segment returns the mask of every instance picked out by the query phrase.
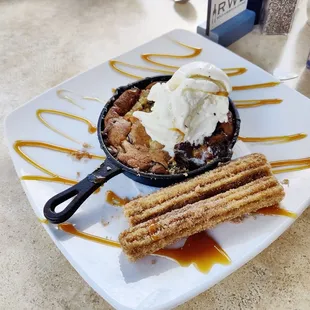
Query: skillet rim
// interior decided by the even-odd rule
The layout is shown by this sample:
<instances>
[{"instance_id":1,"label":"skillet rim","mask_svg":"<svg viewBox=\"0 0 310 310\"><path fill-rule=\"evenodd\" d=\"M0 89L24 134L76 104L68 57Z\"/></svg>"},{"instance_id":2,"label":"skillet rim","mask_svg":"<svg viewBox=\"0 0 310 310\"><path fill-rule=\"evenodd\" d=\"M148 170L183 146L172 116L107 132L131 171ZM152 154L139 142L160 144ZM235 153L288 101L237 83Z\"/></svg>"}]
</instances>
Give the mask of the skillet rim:
<instances>
[{"instance_id":1,"label":"skillet rim","mask_svg":"<svg viewBox=\"0 0 310 310\"><path fill-rule=\"evenodd\" d=\"M238 138L240 130L241 121L239 113L232 100L229 97L229 110L233 113L234 119L234 134L228 148L228 152L227 156L218 158L196 169L184 173L174 174L166 174L168 175L148 173L136 170L127 166L116 159L109 151L103 140L102 132L104 129L104 119L108 111L112 106L115 101L119 98L122 93L129 89L134 88L144 89L145 87L153 82L167 82L173 75L161 75L159 76L147 77L141 80L130 83L124 86L121 86L116 89L114 95L109 99L100 113L97 125L97 134L101 149L103 150L106 155L106 159L126 173L128 173L140 178L144 178L150 180L161 180L175 182L196 176L213 169L217 167L219 163L224 163L230 160L233 154L232 150Z\"/></svg>"}]
</instances>

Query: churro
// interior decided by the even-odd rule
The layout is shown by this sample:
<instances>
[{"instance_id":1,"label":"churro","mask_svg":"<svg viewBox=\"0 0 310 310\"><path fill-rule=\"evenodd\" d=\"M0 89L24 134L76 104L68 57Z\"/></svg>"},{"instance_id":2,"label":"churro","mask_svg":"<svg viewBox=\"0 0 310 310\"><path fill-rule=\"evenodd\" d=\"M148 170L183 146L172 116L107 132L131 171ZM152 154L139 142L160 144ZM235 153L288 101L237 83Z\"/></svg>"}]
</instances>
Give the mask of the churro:
<instances>
[{"instance_id":1,"label":"churro","mask_svg":"<svg viewBox=\"0 0 310 310\"><path fill-rule=\"evenodd\" d=\"M234 188L238 187L265 176L271 175L271 168L265 156L261 154L252 154L228 163L191 180L174 185L160 190L154 193L134 200L128 203L124 207L124 213L128 220L130 225L133 226L171 211L175 209L179 209L185 206L210 197Z\"/></svg>"},{"instance_id":2,"label":"churro","mask_svg":"<svg viewBox=\"0 0 310 310\"><path fill-rule=\"evenodd\" d=\"M183 238L213 227L223 222L232 220L246 214L254 212L261 208L272 206L280 203L284 196L284 190L275 177L270 175L262 177L240 187L230 190L207 199L201 200L192 204L189 204L180 209L176 209L155 218L139 224L121 233L119 239L122 249L132 262L147 255L155 252Z\"/></svg>"}]
</instances>

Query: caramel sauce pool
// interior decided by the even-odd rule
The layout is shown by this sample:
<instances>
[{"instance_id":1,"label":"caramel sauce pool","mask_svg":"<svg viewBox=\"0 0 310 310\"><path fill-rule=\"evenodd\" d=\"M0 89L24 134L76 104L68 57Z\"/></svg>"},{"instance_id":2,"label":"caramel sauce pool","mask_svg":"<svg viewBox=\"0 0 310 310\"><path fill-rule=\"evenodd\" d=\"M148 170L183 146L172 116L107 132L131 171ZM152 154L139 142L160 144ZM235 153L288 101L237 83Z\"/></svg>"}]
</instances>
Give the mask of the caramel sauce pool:
<instances>
[{"instance_id":1,"label":"caramel sauce pool","mask_svg":"<svg viewBox=\"0 0 310 310\"><path fill-rule=\"evenodd\" d=\"M297 214L286 210L278 207L276 206L271 206L273 207L268 207L260 209L259 210L255 212L255 214L270 215L277 215L289 217L293 218L297 218Z\"/></svg>"},{"instance_id":2,"label":"caramel sauce pool","mask_svg":"<svg viewBox=\"0 0 310 310\"><path fill-rule=\"evenodd\" d=\"M110 190L106 192L106 201L110 204L116 206L122 206L129 202L131 200L127 198L122 198L120 197L112 191L111 192Z\"/></svg>"},{"instance_id":3,"label":"caramel sauce pool","mask_svg":"<svg viewBox=\"0 0 310 310\"><path fill-rule=\"evenodd\" d=\"M192 264L194 264L197 269L203 273L208 273L212 267L212 266L216 264L228 265L232 262L224 250L220 247L216 241L205 232L202 232L189 237L186 241L183 247L176 249L162 249L153 254L165 257L170 258L177 262L181 266L186 267ZM70 223L57 224L60 230L83 239L113 247L122 248L118 242L83 232L76 229L74 225Z\"/></svg>"},{"instance_id":4,"label":"caramel sauce pool","mask_svg":"<svg viewBox=\"0 0 310 310\"><path fill-rule=\"evenodd\" d=\"M174 260L184 267L194 264L197 269L203 273L208 273L212 267L212 266L216 264L228 265L232 262L229 257L224 250L220 247L218 243L205 232L202 232L189 237L186 241L182 248L174 249L161 249L154 254L170 258Z\"/></svg>"}]
</instances>

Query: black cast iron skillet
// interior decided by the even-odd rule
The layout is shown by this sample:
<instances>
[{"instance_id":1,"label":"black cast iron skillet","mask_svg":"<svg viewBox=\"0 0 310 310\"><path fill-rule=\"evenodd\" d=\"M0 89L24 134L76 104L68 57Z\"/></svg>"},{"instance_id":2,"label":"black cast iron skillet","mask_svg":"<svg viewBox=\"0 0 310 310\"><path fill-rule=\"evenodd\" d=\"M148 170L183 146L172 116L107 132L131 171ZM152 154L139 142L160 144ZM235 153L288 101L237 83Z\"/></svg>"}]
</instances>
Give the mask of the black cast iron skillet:
<instances>
[{"instance_id":1,"label":"black cast iron skillet","mask_svg":"<svg viewBox=\"0 0 310 310\"><path fill-rule=\"evenodd\" d=\"M232 149L238 138L240 127L240 122L239 114L232 101L229 98L229 108L233 115L235 132L229 147L229 150L225 157L218 158L197 169L191 171L186 174L165 175L161 175L139 172L123 164L110 154L103 140L102 133L104 126L104 119L107 112L112 106L116 99L126 90L136 87L140 89L145 89L151 82L167 82L172 76L157 76L155 77L150 77L117 89L114 96L107 102L100 115L98 121L97 132L100 145L106 155L106 159L101 166L77 184L49 199L44 207L44 215L49 221L56 224L64 222L72 216L86 199L108 180L121 173L123 173L128 177L140 183L157 187L165 187L174 183L179 182L185 179L190 178L215 168L220 163L230 161L232 154ZM72 197L75 197L61 212L55 212L56 207Z\"/></svg>"}]
</instances>

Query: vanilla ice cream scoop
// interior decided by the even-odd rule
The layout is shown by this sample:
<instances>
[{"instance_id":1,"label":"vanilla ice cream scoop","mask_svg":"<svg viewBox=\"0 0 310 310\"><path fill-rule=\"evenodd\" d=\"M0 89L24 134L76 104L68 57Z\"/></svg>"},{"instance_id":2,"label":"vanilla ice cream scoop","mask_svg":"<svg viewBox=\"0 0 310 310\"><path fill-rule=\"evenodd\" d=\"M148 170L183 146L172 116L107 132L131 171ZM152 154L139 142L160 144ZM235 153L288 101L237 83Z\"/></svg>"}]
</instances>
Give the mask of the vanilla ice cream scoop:
<instances>
[{"instance_id":1,"label":"vanilla ice cream scoop","mask_svg":"<svg viewBox=\"0 0 310 310\"><path fill-rule=\"evenodd\" d=\"M157 83L152 87L148 96L148 100L155 102L150 113L137 111L132 114L139 119L152 139L157 141L164 145L164 149L172 156L174 155L174 147L177 143L187 141L194 145L202 144L205 137L211 136L216 128L218 122L227 122L227 114L229 111L229 103L228 96L232 89L229 79L225 72L213 65L205 62L193 62L179 68L167 83Z\"/></svg>"}]
</instances>

